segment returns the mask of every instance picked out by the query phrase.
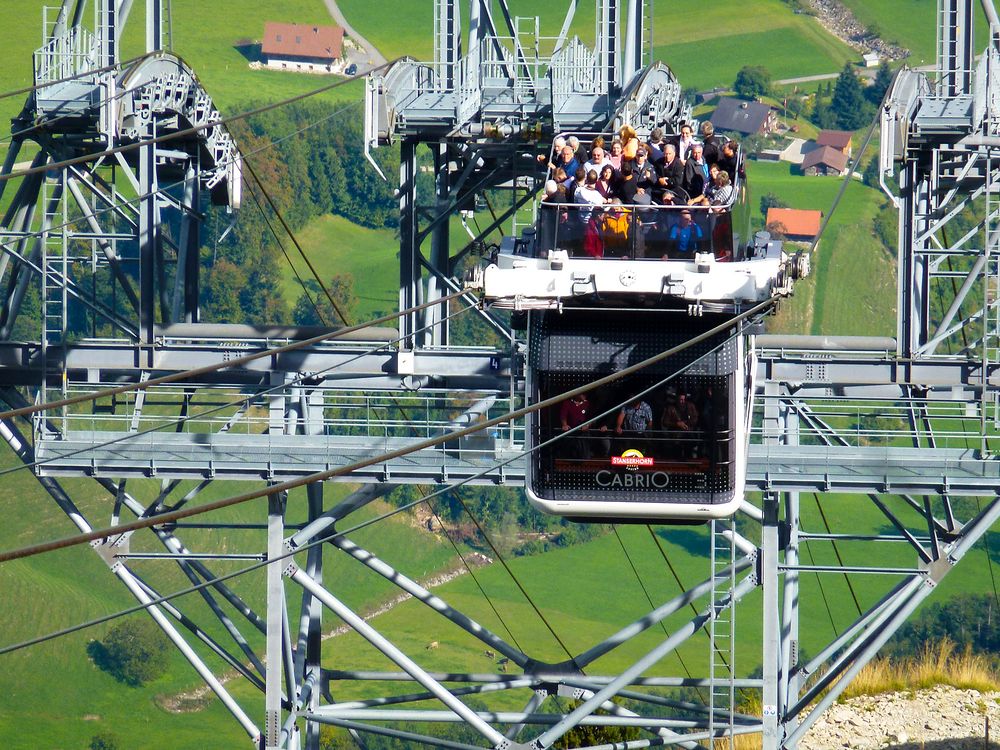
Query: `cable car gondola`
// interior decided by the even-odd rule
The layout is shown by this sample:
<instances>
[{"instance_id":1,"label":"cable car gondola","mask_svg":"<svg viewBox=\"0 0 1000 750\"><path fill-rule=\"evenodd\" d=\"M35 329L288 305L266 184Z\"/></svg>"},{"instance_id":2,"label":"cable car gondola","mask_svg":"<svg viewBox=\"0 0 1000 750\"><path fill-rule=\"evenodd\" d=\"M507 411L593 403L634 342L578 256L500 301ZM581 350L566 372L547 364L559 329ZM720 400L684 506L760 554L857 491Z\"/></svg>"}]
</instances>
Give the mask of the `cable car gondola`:
<instances>
[{"instance_id":1,"label":"cable car gondola","mask_svg":"<svg viewBox=\"0 0 1000 750\"><path fill-rule=\"evenodd\" d=\"M789 294L793 280L808 273L808 255L788 253L765 232L749 237L748 192L740 163L725 201L693 203L679 188L642 202L568 203L555 196L539 200L537 224L517 237L506 237L495 259L470 281L490 305L514 310L527 319L527 402L535 404L588 384L670 349L677 352L579 399L532 413L527 419L527 447L532 448L526 480L527 498L541 511L583 521L694 522L733 515L743 498L752 367L747 339L754 323L740 314L773 297ZM597 134L584 134L580 142L591 141Z\"/></svg>"}]
</instances>

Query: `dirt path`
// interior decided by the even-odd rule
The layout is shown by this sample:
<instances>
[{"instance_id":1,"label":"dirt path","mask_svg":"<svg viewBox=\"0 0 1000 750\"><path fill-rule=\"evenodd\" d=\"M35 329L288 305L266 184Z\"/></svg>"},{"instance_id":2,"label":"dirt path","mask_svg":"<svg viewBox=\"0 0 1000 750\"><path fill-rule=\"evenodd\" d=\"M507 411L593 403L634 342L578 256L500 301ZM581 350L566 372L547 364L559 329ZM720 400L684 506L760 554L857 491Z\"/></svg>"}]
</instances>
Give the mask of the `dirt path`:
<instances>
[{"instance_id":1,"label":"dirt path","mask_svg":"<svg viewBox=\"0 0 1000 750\"><path fill-rule=\"evenodd\" d=\"M348 22L338 6L336 0L323 0L334 22L344 28L346 35L364 49L358 57L351 56L351 61L358 66L357 74L360 75L375 67L385 64L386 59L373 44L358 33Z\"/></svg>"},{"instance_id":2,"label":"dirt path","mask_svg":"<svg viewBox=\"0 0 1000 750\"><path fill-rule=\"evenodd\" d=\"M172 713L192 713L204 709L213 696L211 689L205 684L191 690L169 695L157 695L156 702L161 708ZM469 572L463 564L431 577L420 584L428 590L445 584ZM400 593L361 615L366 622L390 611L395 607L414 597L405 593ZM478 567L490 564L492 560L485 555L474 553L465 557L470 566ZM322 635L323 641L350 633L352 629L344 623ZM225 684L240 676L236 670L230 670L219 677L220 683Z\"/></svg>"}]
</instances>

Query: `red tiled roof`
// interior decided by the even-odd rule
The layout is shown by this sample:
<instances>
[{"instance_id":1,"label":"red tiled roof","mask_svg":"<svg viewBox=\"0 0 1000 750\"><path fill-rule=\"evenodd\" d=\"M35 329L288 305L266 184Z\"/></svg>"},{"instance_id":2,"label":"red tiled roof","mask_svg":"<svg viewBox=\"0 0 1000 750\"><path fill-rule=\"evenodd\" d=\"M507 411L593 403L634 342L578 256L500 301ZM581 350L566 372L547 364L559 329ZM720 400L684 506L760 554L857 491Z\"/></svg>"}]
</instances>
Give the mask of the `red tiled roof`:
<instances>
[{"instance_id":1,"label":"red tiled roof","mask_svg":"<svg viewBox=\"0 0 1000 750\"><path fill-rule=\"evenodd\" d=\"M804 156L801 167L803 171L811 167L815 167L821 165L831 167L841 172L845 170L847 166L848 158L846 154L830 146L820 146Z\"/></svg>"},{"instance_id":2,"label":"red tiled roof","mask_svg":"<svg viewBox=\"0 0 1000 750\"><path fill-rule=\"evenodd\" d=\"M821 130L816 139L816 143L821 146L830 146L840 150L844 150L850 146L851 140L853 134L849 131L829 130Z\"/></svg>"},{"instance_id":3,"label":"red tiled roof","mask_svg":"<svg viewBox=\"0 0 1000 750\"><path fill-rule=\"evenodd\" d=\"M804 236L813 237L819 233L822 217L821 211L815 210L804 210L785 208L769 208L767 214L766 225L777 223L782 225L786 234L793 236Z\"/></svg>"},{"instance_id":4,"label":"red tiled roof","mask_svg":"<svg viewBox=\"0 0 1000 750\"><path fill-rule=\"evenodd\" d=\"M343 45L344 29L337 26L315 26L304 24L293 24L273 22L266 22L262 50L263 55L290 56L320 58L333 60L341 57Z\"/></svg>"}]
</instances>

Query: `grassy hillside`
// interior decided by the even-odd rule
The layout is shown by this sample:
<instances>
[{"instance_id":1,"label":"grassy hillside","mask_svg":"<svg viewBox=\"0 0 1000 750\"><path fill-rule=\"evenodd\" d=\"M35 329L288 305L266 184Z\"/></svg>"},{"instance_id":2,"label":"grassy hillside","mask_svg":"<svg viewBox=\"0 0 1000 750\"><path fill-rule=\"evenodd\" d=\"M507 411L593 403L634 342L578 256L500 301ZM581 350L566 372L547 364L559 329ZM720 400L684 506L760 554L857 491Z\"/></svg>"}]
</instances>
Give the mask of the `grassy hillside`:
<instances>
[{"instance_id":1,"label":"grassy hillside","mask_svg":"<svg viewBox=\"0 0 1000 750\"><path fill-rule=\"evenodd\" d=\"M658 2L654 19L654 57L668 64L686 88L705 89L721 85L731 85L738 71L745 65L762 65L777 79L838 72L846 61L858 59L859 55L845 44L830 35L810 16L794 14L788 5L776 0L755 0L750 4L733 0L723 0L717 3L676 6ZM656 25L656 19L669 19L669 23Z\"/></svg>"},{"instance_id":2,"label":"grassy hillside","mask_svg":"<svg viewBox=\"0 0 1000 750\"><path fill-rule=\"evenodd\" d=\"M849 7L863 24L877 29L882 37L911 50L911 56L906 63L911 66L934 64L935 58L937 4L932 0L843 0L844 4ZM988 29L980 4L974 2L973 11L976 21L975 37L976 53L985 47L988 40Z\"/></svg>"},{"instance_id":3,"label":"grassy hillside","mask_svg":"<svg viewBox=\"0 0 1000 750\"><path fill-rule=\"evenodd\" d=\"M812 277L797 285L795 298L783 304L783 312L771 323L772 330L800 333L859 335L895 335L895 287L894 260L873 233L871 223L886 198L879 192L852 179L835 211L814 256ZM797 168L786 163L752 162L748 168L751 191L751 206L757 210L757 219L763 226L763 217L759 212L760 196L773 192L792 208L819 210L828 215L842 183L842 177L803 177L797 173Z\"/></svg>"},{"instance_id":4,"label":"grassy hillside","mask_svg":"<svg viewBox=\"0 0 1000 750\"><path fill-rule=\"evenodd\" d=\"M92 734L111 729L128 748L158 748L169 731L172 749L191 750L205 747L206 736L216 738L217 746L238 745L246 737L217 700L198 713L168 713L157 704L158 696L175 694L199 685L196 674L178 654L172 653L169 674L139 688L125 687L94 666L85 651L89 640L101 637L111 626L103 625L1 657L0 688L6 698L0 704L0 732L4 748L85 747ZM0 620L0 644L7 645L133 605L134 601L89 548L81 547L0 566L0 598L9 605L17 601L17 616ZM26 471L2 477L6 498L17 498L17 513L4 513L4 549L71 534L74 529ZM408 572L419 578L454 566L453 551L442 539L414 533L407 518L395 518L358 533L357 541L383 556L405 548ZM387 583L328 553L328 577L336 582L338 596L361 610L395 593ZM165 594L190 585L174 568L153 562L138 562L130 566L146 581ZM105 493L93 493L91 482L70 482L76 502L106 524L112 503ZM264 571L257 571L230 584L252 606L262 611ZM221 549L231 551L261 548L261 532L228 533ZM187 530L181 535L192 550L219 550L218 532ZM233 522L261 522L264 507L257 502L225 514ZM246 709L259 721L260 696L249 688L236 691ZM203 501L240 492L240 484L219 482L204 493ZM211 622L198 598L188 596L181 605L203 625ZM289 523L303 520L304 495L290 498ZM45 680L46 701L60 707L58 712L37 712L38 686ZM262 637L247 626L240 625L257 652L263 652ZM143 499L156 490L156 482L130 486ZM245 566L246 562L208 564L222 574ZM330 501L350 491L348 485L327 485ZM149 541L135 541L132 550L155 550L159 546ZM387 508L380 504L359 515L358 521ZM222 663L210 657L206 661L215 669L227 671ZM226 637L217 626L208 632L226 642ZM57 680L46 680L44 675L60 675ZM11 462L5 449L4 465ZM328 629L339 624L331 618Z\"/></svg>"},{"instance_id":5,"label":"grassy hillside","mask_svg":"<svg viewBox=\"0 0 1000 750\"><path fill-rule=\"evenodd\" d=\"M332 23L322 0L283 0L279 8L267 3L247 3L236 0L214 0L210 3L193 0L172 0L173 51L193 67L200 80L224 115L235 114L238 105L258 105L309 91L331 82L331 78L301 73L265 70L253 71L248 66L248 60L238 47L261 40L265 21L272 20L306 23ZM4 65L0 67L0 93L32 84L32 52L42 44L42 0L5 0L4 11L9 19L17 19L0 32L4 53ZM126 59L142 53L144 42L143 3L136 3L123 39L122 58ZM359 81L323 95L324 102L361 98L364 84ZM6 122L20 110L26 98L22 95L0 100L0 128L6 130ZM86 17L92 18L91 4Z\"/></svg>"}]
</instances>

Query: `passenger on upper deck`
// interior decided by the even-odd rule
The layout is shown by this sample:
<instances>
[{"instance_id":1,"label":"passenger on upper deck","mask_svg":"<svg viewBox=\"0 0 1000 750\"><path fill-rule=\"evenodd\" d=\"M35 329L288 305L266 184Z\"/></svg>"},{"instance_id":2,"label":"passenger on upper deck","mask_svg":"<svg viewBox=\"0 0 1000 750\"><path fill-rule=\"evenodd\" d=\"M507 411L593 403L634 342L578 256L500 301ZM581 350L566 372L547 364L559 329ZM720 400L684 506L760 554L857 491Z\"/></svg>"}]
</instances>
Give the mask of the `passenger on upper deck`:
<instances>
[{"instance_id":1,"label":"passenger on upper deck","mask_svg":"<svg viewBox=\"0 0 1000 750\"><path fill-rule=\"evenodd\" d=\"M701 195L692 196L689 201L689 205L711 205L711 200L717 190L716 179L720 171L717 164L712 164L708 166L709 176Z\"/></svg>"},{"instance_id":2,"label":"passenger on upper deck","mask_svg":"<svg viewBox=\"0 0 1000 750\"><path fill-rule=\"evenodd\" d=\"M686 163L692 148L696 141L693 135L693 130L691 126L685 123L681 127L681 131L676 140L677 152L677 156L682 164Z\"/></svg>"},{"instance_id":3,"label":"passenger on upper deck","mask_svg":"<svg viewBox=\"0 0 1000 750\"><path fill-rule=\"evenodd\" d=\"M662 203L667 204L674 203L674 197L677 191L683 189L684 175L684 167L676 155L676 147L669 143L664 146L664 160L660 166L658 183L659 189L657 196Z\"/></svg>"},{"instance_id":4,"label":"passenger on upper deck","mask_svg":"<svg viewBox=\"0 0 1000 750\"><path fill-rule=\"evenodd\" d=\"M649 160L658 169L664 158L664 154L663 149L666 144L663 137L663 132L662 128L656 127L651 131L649 140L647 144Z\"/></svg>"},{"instance_id":5,"label":"passenger on upper deck","mask_svg":"<svg viewBox=\"0 0 1000 750\"><path fill-rule=\"evenodd\" d=\"M619 131L619 140L621 141L623 150L623 170L627 170L627 165L634 161L637 150L640 144L635 130L631 126L626 124L621 127Z\"/></svg>"},{"instance_id":6,"label":"passenger on upper deck","mask_svg":"<svg viewBox=\"0 0 1000 750\"><path fill-rule=\"evenodd\" d=\"M586 149L582 146L578 137L576 136L569 136L567 139L567 144L573 151L577 162L582 165L587 161L587 154Z\"/></svg>"},{"instance_id":7,"label":"passenger on upper deck","mask_svg":"<svg viewBox=\"0 0 1000 750\"><path fill-rule=\"evenodd\" d=\"M597 185L597 190L608 200L615 198L618 194L618 176L613 166L609 163L605 163L600 169Z\"/></svg>"},{"instance_id":8,"label":"passenger on upper deck","mask_svg":"<svg viewBox=\"0 0 1000 750\"><path fill-rule=\"evenodd\" d=\"M584 166L588 173L593 170L599 174L601 170L606 164L610 166L610 162L607 159L603 147L598 146L593 148L590 160L585 163Z\"/></svg>"},{"instance_id":9,"label":"passenger on upper deck","mask_svg":"<svg viewBox=\"0 0 1000 750\"><path fill-rule=\"evenodd\" d=\"M685 165L683 186L690 199L703 195L709 180L709 166L703 156L703 145L697 142L692 147L690 156Z\"/></svg>"},{"instance_id":10,"label":"passenger on upper deck","mask_svg":"<svg viewBox=\"0 0 1000 750\"><path fill-rule=\"evenodd\" d=\"M733 197L733 189L728 172L720 169L715 179L715 188L709 201L709 205L716 207L711 210L716 213L721 212L724 206L728 205L731 201Z\"/></svg>"},{"instance_id":11,"label":"passenger on upper deck","mask_svg":"<svg viewBox=\"0 0 1000 750\"><path fill-rule=\"evenodd\" d=\"M573 148L566 144L561 150L558 158L555 163L555 168L561 168L565 171L567 175L574 175L577 169L583 162L577 160L575 156Z\"/></svg>"},{"instance_id":12,"label":"passenger on upper deck","mask_svg":"<svg viewBox=\"0 0 1000 750\"><path fill-rule=\"evenodd\" d=\"M557 136L554 140L551 152L547 160L548 168L550 170L554 170L559 159L563 148L566 145L565 138L561 136ZM539 162L545 163L546 159L544 155L539 155L538 158Z\"/></svg>"},{"instance_id":13,"label":"passenger on upper deck","mask_svg":"<svg viewBox=\"0 0 1000 750\"><path fill-rule=\"evenodd\" d=\"M710 165L717 163L720 155L721 147L721 139L714 134L714 126L710 121L706 121L701 124L701 130L703 145L703 154L706 162Z\"/></svg>"},{"instance_id":14,"label":"passenger on upper deck","mask_svg":"<svg viewBox=\"0 0 1000 750\"><path fill-rule=\"evenodd\" d=\"M739 152L739 144L733 140L728 140L721 148L721 152L718 162L720 170L727 172L731 181L735 181L737 177L742 181L745 176L742 163L741 155Z\"/></svg>"},{"instance_id":15,"label":"passenger on upper deck","mask_svg":"<svg viewBox=\"0 0 1000 750\"><path fill-rule=\"evenodd\" d=\"M622 193L624 201L628 203L642 205L650 205L652 201L652 195L657 186L658 175L653 165L649 163L646 146L641 146L637 149L635 161L631 164L630 171L623 171Z\"/></svg>"},{"instance_id":16,"label":"passenger on upper deck","mask_svg":"<svg viewBox=\"0 0 1000 750\"><path fill-rule=\"evenodd\" d=\"M623 154L623 148L620 140L617 139L612 142L610 155L608 156L608 160L615 169L616 171L621 172L622 168Z\"/></svg>"}]
</instances>

